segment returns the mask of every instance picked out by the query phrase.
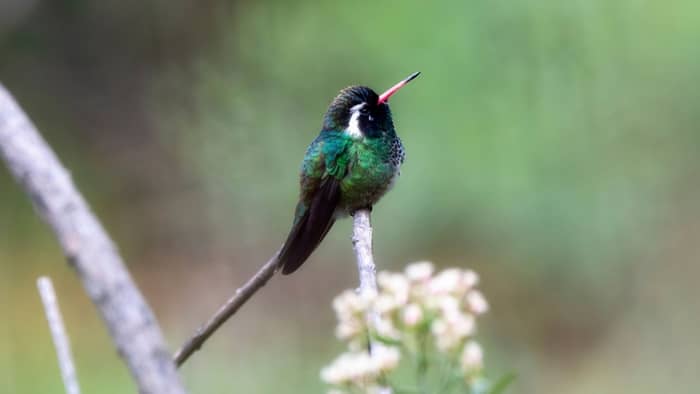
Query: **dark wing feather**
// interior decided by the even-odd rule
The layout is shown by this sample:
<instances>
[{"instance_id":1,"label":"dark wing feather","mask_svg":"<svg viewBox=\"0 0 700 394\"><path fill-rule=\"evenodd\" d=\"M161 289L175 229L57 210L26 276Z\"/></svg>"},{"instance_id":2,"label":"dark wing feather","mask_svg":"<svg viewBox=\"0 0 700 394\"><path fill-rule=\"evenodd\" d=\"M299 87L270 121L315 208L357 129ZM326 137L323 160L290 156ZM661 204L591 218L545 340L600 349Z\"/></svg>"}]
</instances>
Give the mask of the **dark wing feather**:
<instances>
[{"instance_id":1,"label":"dark wing feather","mask_svg":"<svg viewBox=\"0 0 700 394\"><path fill-rule=\"evenodd\" d=\"M280 252L278 266L282 268L282 273L286 275L294 272L301 266L320 243L335 222L334 214L340 198L340 183L334 176L327 176L316 191L308 208L301 217L297 220Z\"/></svg>"}]
</instances>

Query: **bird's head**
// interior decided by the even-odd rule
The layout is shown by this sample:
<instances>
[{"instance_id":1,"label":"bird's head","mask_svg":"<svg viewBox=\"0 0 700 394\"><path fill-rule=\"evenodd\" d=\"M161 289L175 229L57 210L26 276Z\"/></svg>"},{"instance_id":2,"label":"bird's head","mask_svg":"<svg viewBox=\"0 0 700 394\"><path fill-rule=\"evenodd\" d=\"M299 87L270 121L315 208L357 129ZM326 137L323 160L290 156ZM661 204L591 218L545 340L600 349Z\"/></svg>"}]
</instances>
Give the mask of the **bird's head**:
<instances>
[{"instance_id":1,"label":"bird's head","mask_svg":"<svg viewBox=\"0 0 700 394\"><path fill-rule=\"evenodd\" d=\"M394 133L394 128L388 102L390 97L409 82L417 77L420 73L416 72L379 95L370 88L362 86L351 86L344 89L333 99L325 115L323 129L325 131L343 131L355 139L368 138L376 138L387 132Z\"/></svg>"}]
</instances>

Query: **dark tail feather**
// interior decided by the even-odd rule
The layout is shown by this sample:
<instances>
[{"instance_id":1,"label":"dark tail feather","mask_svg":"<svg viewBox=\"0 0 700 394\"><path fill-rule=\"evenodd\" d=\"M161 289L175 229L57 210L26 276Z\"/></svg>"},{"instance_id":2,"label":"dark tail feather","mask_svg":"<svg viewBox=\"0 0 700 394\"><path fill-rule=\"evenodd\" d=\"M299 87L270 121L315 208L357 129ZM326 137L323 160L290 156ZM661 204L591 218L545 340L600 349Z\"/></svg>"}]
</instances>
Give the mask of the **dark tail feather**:
<instances>
[{"instance_id":1,"label":"dark tail feather","mask_svg":"<svg viewBox=\"0 0 700 394\"><path fill-rule=\"evenodd\" d=\"M280 252L278 266L282 268L282 273L286 275L294 272L301 266L321 242L335 222L334 215L340 196L339 180L329 176L321 185L314 196L310 205L302 217L297 220Z\"/></svg>"}]
</instances>

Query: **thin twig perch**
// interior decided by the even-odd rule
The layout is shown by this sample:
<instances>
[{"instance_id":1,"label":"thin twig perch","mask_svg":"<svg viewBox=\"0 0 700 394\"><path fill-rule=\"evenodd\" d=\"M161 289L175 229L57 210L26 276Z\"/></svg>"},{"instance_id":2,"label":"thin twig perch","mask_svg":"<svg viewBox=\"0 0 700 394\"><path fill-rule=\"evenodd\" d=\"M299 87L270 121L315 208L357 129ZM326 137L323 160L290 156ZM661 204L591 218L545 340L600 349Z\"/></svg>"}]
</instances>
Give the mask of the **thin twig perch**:
<instances>
[{"instance_id":1,"label":"thin twig perch","mask_svg":"<svg viewBox=\"0 0 700 394\"><path fill-rule=\"evenodd\" d=\"M356 256L360 285L358 290L360 294L370 297L377 295L376 267L374 262L373 253L371 218L370 209L357 210L353 215L353 229L352 242L354 251ZM370 322L369 327L376 327L380 316L375 311L370 310L366 318ZM375 345L370 336L370 340L368 344L369 353L372 354L372 350ZM382 388L380 394L392 394L391 388Z\"/></svg>"},{"instance_id":2,"label":"thin twig perch","mask_svg":"<svg viewBox=\"0 0 700 394\"><path fill-rule=\"evenodd\" d=\"M376 270L373 255L372 246L372 232L370 210L357 210L353 215L353 229L352 242L354 251L356 256L360 285L357 291L362 295L368 297L374 297L377 293ZM379 319L378 314L370 310L367 317L371 327L374 327ZM372 350L372 341L370 341L369 346L370 354Z\"/></svg>"},{"instance_id":3,"label":"thin twig perch","mask_svg":"<svg viewBox=\"0 0 700 394\"><path fill-rule=\"evenodd\" d=\"M58 304L56 295L50 278L46 277L40 277L37 281L38 290L44 307L47 320L56 351L59 365L65 389L67 394L80 394L80 389L73 359L70 348L70 343L65 328Z\"/></svg>"},{"instance_id":4,"label":"thin twig perch","mask_svg":"<svg viewBox=\"0 0 700 394\"><path fill-rule=\"evenodd\" d=\"M9 167L11 173L29 196L36 210L52 228L69 263L76 271L88 295L99 310L120 355L126 362L141 394L178 394L185 393L154 315L128 273L123 262L111 240L73 183L67 170L63 167L54 153L6 89L0 83L0 155Z\"/></svg>"},{"instance_id":5,"label":"thin twig perch","mask_svg":"<svg viewBox=\"0 0 700 394\"><path fill-rule=\"evenodd\" d=\"M358 269L360 285L359 289L360 293L373 295L377 293L376 272L372 249L372 230L369 210L358 210L353 215L353 232L352 239L353 247L356 257Z\"/></svg>"},{"instance_id":6,"label":"thin twig perch","mask_svg":"<svg viewBox=\"0 0 700 394\"><path fill-rule=\"evenodd\" d=\"M199 349L210 336L225 322L238 311L238 309L250 299L255 292L265 285L274 274L278 263L278 252L270 260L261 267L259 271L242 286L236 290L233 296L202 326L197 331L176 353L174 357L175 364L179 367L195 352Z\"/></svg>"}]
</instances>

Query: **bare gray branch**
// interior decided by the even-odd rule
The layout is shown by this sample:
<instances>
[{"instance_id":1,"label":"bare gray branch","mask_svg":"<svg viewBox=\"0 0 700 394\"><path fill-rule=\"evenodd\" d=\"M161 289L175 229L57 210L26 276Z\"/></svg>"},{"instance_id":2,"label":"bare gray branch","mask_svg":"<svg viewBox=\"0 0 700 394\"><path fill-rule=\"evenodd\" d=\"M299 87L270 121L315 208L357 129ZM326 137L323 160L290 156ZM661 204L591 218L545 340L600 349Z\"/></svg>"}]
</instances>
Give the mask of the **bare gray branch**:
<instances>
[{"instance_id":1,"label":"bare gray branch","mask_svg":"<svg viewBox=\"0 0 700 394\"><path fill-rule=\"evenodd\" d=\"M50 278L46 277L40 277L37 281L38 290L44 307L47 320L55 347L62 377L67 394L80 394L80 389L73 359L70 348L70 343L65 328L58 304L56 295Z\"/></svg>"},{"instance_id":2,"label":"bare gray branch","mask_svg":"<svg viewBox=\"0 0 700 394\"><path fill-rule=\"evenodd\" d=\"M150 308L133 282L113 243L72 182L71 178L54 153L6 89L0 83L0 155L9 167L11 173L28 194L36 210L52 228L69 262L78 274L87 293L100 312L120 355L126 362L141 394L167 393L176 394L185 392L166 347L161 331Z\"/></svg>"}]
</instances>

